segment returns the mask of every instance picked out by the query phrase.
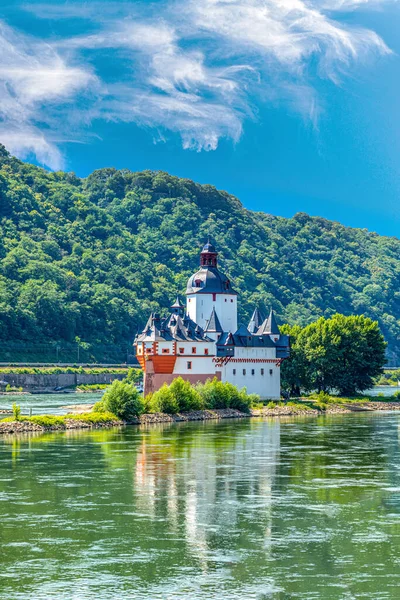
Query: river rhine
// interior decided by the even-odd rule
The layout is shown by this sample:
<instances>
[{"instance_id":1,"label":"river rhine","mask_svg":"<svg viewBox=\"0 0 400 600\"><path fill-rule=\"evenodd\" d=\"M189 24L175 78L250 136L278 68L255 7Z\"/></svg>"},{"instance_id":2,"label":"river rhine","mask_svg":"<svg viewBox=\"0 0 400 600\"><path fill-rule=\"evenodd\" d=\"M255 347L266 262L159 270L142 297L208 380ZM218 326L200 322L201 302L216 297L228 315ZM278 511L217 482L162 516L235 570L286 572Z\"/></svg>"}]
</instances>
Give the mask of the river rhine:
<instances>
[{"instance_id":1,"label":"river rhine","mask_svg":"<svg viewBox=\"0 0 400 600\"><path fill-rule=\"evenodd\" d=\"M0 600L143 600L308 600L399 599L400 595L400 491L399 414L393 413L362 413L314 418L250 419L103 430L0 437Z\"/></svg>"}]
</instances>

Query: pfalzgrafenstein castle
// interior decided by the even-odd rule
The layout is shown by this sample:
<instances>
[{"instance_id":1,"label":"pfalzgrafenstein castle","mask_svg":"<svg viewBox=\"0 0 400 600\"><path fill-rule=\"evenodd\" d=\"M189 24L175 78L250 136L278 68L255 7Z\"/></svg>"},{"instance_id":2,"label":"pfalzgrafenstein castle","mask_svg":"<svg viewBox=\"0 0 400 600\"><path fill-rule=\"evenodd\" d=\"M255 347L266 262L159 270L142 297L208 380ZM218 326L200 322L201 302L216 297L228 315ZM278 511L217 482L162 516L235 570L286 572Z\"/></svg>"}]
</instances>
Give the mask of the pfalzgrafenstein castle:
<instances>
[{"instance_id":1,"label":"pfalzgrafenstein castle","mask_svg":"<svg viewBox=\"0 0 400 600\"><path fill-rule=\"evenodd\" d=\"M158 390L165 383L169 384L179 376L194 384L216 377L224 382L229 382L240 388L246 387L248 392L259 394L261 398L280 398L280 368L282 360L289 356L289 337L280 334L273 311L264 319L256 307L247 327L237 323L237 308L238 294L233 288L230 280L218 269L218 252L209 241L200 253L200 269L188 279L186 293L186 309L178 297L170 309L168 316L151 315L142 333L137 336L134 342L137 358L144 371L144 394Z\"/></svg>"}]
</instances>

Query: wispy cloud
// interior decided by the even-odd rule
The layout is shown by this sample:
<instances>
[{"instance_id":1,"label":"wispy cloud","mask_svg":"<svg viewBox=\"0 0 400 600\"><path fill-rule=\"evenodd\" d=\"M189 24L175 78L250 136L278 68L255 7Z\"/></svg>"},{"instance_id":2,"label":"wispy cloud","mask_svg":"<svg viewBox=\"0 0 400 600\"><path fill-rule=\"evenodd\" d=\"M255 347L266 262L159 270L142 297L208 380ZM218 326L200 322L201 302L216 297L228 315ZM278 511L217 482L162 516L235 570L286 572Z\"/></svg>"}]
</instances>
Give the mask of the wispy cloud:
<instances>
[{"instance_id":1,"label":"wispy cloud","mask_svg":"<svg viewBox=\"0 0 400 600\"><path fill-rule=\"evenodd\" d=\"M176 0L158 4L158 13L154 16L154 5L146 12L146 4L105 2L94 14L91 3L36 5L36 16L55 19L76 18L91 19L91 34L59 37L47 43L17 34L5 26L0 29L0 117L0 136L19 156L34 151L39 160L53 167L60 165L60 156L55 139L64 137L73 122L78 135L93 118L132 122L153 129L155 137L165 139L169 131L180 134L184 148L214 150L222 138L239 139L246 119L255 118L257 105L264 102L285 102L293 109L315 122L319 110L317 93L311 81L326 77L337 84L356 62L390 52L383 40L374 31L346 26L333 16L339 2L354 9L356 0L331 0L304 2L300 0ZM95 58L108 52L118 64L125 65L118 83L101 70L101 63ZM92 64L97 64L97 73L93 74Z\"/></svg>"},{"instance_id":2,"label":"wispy cloud","mask_svg":"<svg viewBox=\"0 0 400 600\"><path fill-rule=\"evenodd\" d=\"M73 112L78 94L97 80L87 68L67 64L51 45L16 33L0 21L0 140L13 152L23 157L33 152L39 161L53 168L61 168L62 158L55 140L60 138L64 125L59 124L59 116L66 118Z\"/></svg>"}]
</instances>

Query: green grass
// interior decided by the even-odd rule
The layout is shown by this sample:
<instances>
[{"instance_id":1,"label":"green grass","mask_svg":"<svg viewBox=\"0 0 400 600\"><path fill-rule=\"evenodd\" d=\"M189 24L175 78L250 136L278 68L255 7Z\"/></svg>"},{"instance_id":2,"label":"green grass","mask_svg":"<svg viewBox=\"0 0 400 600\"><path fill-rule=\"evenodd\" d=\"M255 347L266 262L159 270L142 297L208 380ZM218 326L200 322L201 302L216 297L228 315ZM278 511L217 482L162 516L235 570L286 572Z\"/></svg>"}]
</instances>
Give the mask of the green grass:
<instances>
[{"instance_id":1,"label":"green grass","mask_svg":"<svg viewBox=\"0 0 400 600\"><path fill-rule=\"evenodd\" d=\"M120 420L115 415L109 412L100 413L94 412L87 412L89 413L75 414L69 414L60 416L48 415L36 415L29 417L21 415L17 422L27 422L36 424L46 428L57 427L65 427L67 420L73 420L93 424L102 424L111 423ZM14 422L17 420L13 417L6 417L0 421L1 422Z\"/></svg>"},{"instance_id":2,"label":"green grass","mask_svg":"<svg viewBox=\"0 0 400 600\"><path fill-rule=\"evenodd\" d=\"M89 413L75 414L69 414L65 415L64 419L68 419L87 422L88 423L96 424L101 423L107 423L121 420L113 414L109 412L100 413L96 412L87 412Z\"/></svg>"}]
</instances>

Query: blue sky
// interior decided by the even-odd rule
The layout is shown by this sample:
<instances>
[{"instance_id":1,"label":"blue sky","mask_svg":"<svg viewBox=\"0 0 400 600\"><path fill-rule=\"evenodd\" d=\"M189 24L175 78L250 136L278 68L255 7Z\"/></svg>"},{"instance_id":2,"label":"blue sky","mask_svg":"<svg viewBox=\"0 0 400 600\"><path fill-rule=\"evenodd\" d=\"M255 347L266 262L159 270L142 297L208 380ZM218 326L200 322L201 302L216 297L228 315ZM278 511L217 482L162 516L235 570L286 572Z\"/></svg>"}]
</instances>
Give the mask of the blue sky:
<instances>
[{"instance_id":1,"label":"blue sky","mask_svg":"<svg viewBox=\"0 0 400 600\"><path fill-rule=\"evenodd\" d=\"M186 0L143 2L122 1L82 2L3 0L0 10L0 139L14 154L51 168L72 170L82 177L103 166L133 169L159 169L224 189L239 197L246 207L288 217L301 211L398 237L400 229L400 3L389 0Z\"/></svg>"}]
</instances>

